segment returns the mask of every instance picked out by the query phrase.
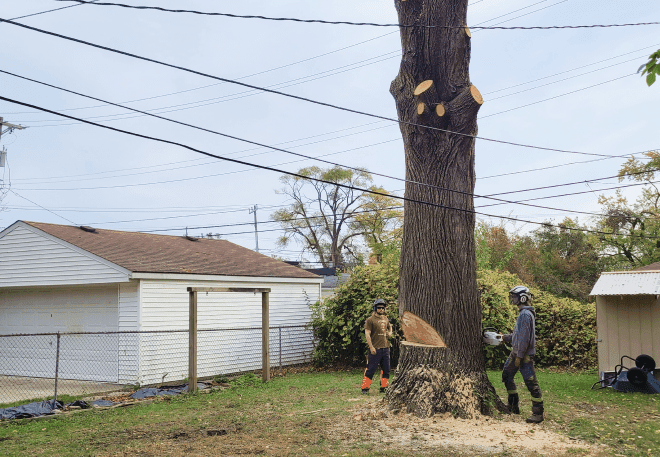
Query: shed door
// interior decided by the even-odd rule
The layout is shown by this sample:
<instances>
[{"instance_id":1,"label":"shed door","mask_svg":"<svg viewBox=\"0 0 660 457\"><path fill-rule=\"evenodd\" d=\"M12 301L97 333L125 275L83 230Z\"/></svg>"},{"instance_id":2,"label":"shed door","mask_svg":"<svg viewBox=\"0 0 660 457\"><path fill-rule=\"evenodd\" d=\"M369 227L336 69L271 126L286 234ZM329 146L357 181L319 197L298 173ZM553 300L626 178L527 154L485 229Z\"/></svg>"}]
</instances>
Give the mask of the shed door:
<instances>
[{"instance_id":1,"label":"shed door","mask_svg":"<svg viewBox=\"0 0 660 457\"><path fill-rule=\"evenodd\" d=\"M118 328L118 285L110 286L21 290L17 289L0 291L0 335L21 333L26 334L61 332L60 344L59 375L60 379L71 379L118 382L118 338L117 334L73 335L64 334L71 332L116 332ZM55 335L0 338L0 374L33 377L53 378L55 371L57 339Z\"/></svg>"}]
</instances>

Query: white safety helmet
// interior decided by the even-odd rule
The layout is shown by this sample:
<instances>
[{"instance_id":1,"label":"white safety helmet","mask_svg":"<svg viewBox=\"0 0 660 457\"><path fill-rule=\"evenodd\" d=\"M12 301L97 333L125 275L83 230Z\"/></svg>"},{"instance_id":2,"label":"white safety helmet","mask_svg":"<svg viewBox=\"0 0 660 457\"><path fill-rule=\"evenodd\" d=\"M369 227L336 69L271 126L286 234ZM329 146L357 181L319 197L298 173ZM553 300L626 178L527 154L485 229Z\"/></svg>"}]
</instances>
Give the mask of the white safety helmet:
<instances>
[{"instance_id":1,"label":"white safety helmet","mask_svg":"<svg viewBox=\"0 0 660 457\"><path fill-rule=\"evenodd\" d=\"M509 296L513 295L518 297L520 304L525 304L532 300L531 294L528 288L522 285L518 285L513 288L509 291Z\"/></svg>"}]
</instances>

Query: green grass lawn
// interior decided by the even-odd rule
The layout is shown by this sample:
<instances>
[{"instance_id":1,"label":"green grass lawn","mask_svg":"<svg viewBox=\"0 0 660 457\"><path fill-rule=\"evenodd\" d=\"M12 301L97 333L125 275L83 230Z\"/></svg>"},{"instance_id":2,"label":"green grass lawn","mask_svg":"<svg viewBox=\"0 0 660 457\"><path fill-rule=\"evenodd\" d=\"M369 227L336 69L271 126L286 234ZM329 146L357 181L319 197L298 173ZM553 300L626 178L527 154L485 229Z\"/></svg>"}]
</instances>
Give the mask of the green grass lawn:
<instances>
[{"instance_id":1,"label":"green grass lawn","mask_svg":"<svg viewBox=\"0 0 660 457\"><path fill-rule=\"evenodd\" d=\"M0 422L0 456L44 455L83 456L238 455L287 455L392 456L417 454L405 449L389 449L383 444L360 438L359 424L351 420L356 409L372 403L378 394L374 392L369 396L358 395L362 371L298 373L276 378L266 385L251 375L233 380L231 388L207 394L185 395L157 400L151 403L106 410L91 410L44 419ZM608 447L599 455L660 456L660 395L624 394L606 390L593 391L589 389L597 377L595 373L558 373L539 370L538 377L545 398L547 428L592 443L605 443ZM519 378L522 414L529 414L532 403ZM505 395L499 372L488 373L500 396ZM469 453L438 451L432 455L472 455Z\"/></svg>"}]
</instances>

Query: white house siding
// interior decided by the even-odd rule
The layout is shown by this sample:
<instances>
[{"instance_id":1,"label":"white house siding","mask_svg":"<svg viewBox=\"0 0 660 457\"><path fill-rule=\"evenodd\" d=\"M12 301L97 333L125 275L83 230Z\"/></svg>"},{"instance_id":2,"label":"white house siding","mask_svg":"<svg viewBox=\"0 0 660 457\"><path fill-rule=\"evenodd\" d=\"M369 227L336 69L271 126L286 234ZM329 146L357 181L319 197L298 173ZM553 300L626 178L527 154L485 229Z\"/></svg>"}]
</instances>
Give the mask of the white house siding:
<instances>
[{"instance_id":1,"label":"white house siding","mask_svg":"<svg viewBox=\"0 0 660 457\"><path fill-rule=\"evenodd\" d=\"M261 294L239 293L198 293L198 373L200 377L260 369L261 365ZM270 282L266 279L262 282L158 280L142 280L141 281L141 330L188 330L189 287L270 287L270 327L304 325L308 323L311 315L310 305L319 299L319 281L302 282ZM140 367L142 384L183 379L188 376L188 336L186 331L180 332L143 335L140 350L141 354ZM282 330L282 365L288 365L308 361L313 347L311 332L301 329L289 330ZM276 366L280 363L280 330L271 330L271 365Z\"/></svg>"},{"instance_id":2,"label":"white house siding","mask_svg":"<svg viewBox=\"0 0 660 457\"><path fill-rule=\"evenodd\" d=\"M121 384L137 384L139 380L139 334L133 333L120 333L118 337L119 360L118 361L118 382ZM131 332L139 330L139 281L133 279L130 283L119 283L119 298L118 331L122 331Z\"/></svg>"},{"instance_id":3,"label":"white house siding","mask_svg":"<svg viewBox=\"0 0 660 457\"><path fill-rule=\"evenodd\" d=\"M102 286L0 289L0 335L64 332L115 332L118 327L118 285ZM62 335L60 341L60 353L59 376L63 379L81 379L112 382L118 381L118 336L99 335ZM0 337L0 374L54 378L57 340L55 335Z\"/></svg>"},{"instance_id":4,"label":"white house siding","mask_svg":"<svg viewBox=\"0 0 660 457\"><path fill-rule=\"evenodd\" d=\"M43 233L37 229L23 225L17 225L13 230L7 231L0 238L0 287L35 286L114 283L128 280L128 272L117 267L112 267L110 263L105 261Z\"/></svg>"}]
</instances>

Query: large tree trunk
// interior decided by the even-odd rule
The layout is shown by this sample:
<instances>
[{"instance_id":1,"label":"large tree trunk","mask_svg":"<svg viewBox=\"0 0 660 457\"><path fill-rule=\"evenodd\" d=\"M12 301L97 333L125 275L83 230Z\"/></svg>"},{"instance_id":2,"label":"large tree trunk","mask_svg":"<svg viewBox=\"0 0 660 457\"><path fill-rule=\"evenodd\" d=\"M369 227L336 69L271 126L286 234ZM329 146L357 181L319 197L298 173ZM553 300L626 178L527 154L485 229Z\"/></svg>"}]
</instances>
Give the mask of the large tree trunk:
<instances>
[{"instance_id":1,"label":"large tree trunk","mask_svg":"<svg viewBox=\"0 0 660 457\"><path fill-rule=\"evenodd\" d=\"M486 376L481 339L481 311L476 280L473 198L475 179L473 138L400 123L405 148L407 180L433 185L437 188L407 182L405 196L409 199L434 203L448 208L443 208L405 201L403 243L401 258L399 306L401 315L406 309L422 318L436 329L446 344L447 348L430 348L402 344L397 377L389 390L388 399L392 407L403 408L422 417L447 411L462 416L470 416L480 412L487 414L504 407ZM454 28L400 28L403 54L399 73L389 89L395 100L400 121L429 126L470 135L477 135L477 113L484 100L469 80L470 32L466 27L467 0L394 0L401 24L458 26ZM463 194L442 189L460 190Z\"/></svg>"}]
</instances>

